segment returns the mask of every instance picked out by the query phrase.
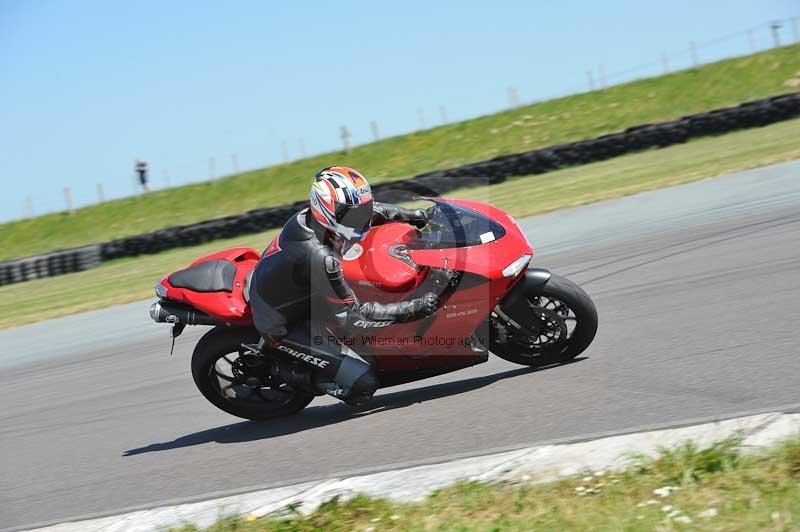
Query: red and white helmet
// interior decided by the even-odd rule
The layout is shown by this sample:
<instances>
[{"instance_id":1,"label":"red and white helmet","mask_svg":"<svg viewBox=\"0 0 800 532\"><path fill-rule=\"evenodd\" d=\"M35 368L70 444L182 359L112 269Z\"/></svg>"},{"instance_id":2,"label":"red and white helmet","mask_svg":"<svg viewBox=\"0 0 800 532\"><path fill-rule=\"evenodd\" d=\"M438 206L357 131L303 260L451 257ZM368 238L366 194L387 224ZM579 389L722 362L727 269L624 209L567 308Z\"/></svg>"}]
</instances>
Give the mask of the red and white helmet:
<instances>
[{"instance_id":1,"label":"red and white helmet","mask_svg":"<svg viewBox=\"0 0 800 532\"><path fill-rule=\"evenodd\" d=\"M322 226L348 240L355 241L362 240L369 230L373 213L373 199L371 189L366 179L358 172L352 168L340 166L332 166L319 171L311 188L310 199L310 208L314 217Z\"/></svg>"}]
</instances>

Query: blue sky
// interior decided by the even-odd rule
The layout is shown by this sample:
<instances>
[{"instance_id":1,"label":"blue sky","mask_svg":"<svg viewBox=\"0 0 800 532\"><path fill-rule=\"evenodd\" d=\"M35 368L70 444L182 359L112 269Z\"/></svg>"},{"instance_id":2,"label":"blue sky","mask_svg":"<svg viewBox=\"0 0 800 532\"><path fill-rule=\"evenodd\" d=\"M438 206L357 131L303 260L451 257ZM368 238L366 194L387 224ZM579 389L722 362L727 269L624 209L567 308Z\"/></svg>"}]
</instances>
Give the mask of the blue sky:
<instances>
[{"instance_id":1,"label":"blue sky","mask_svg":"<svg viewBox=\"0 0 800 532\"><path fill-rule=\"evenodd\" d=\"M587 89L587 70L603 66L608 77L638 65L651 64L630 76L661 72L661 51L668 51L672 68L689 66L688 42L703 43L756 26L758 48L772 44L766 21L800 15L799 0L674 0L669 2L509 1L479 2L452 1L356 2L82 1L0 0L0 174L4 190L0 198L0 221L24 216L27 196L32 197L35 214L64 208L63 187L70 186L77 206L96 201L96 183L103 183L107 198L131 194L134 158L148 160L155 188L164 186L164 171L168 171L172 185L208 179L208 158L214 156L217 176L232 172L231 154L236 154L243 170L281 162L283 140L293 158L298 156L300 138L309 154L340 147L339 127L347 124L356 144L371 140L370 121L378 120L383 137L419 128L418 108L424 109L428 125L440 123L439 105L444 105L451 121L496 111L508 105L507 87L516 87L523 102ZM750 44L746 34L700 49L701 60L748 52ZM781 30L784 43L794 39L791 27Z\"/></svg>"}]
</instances>

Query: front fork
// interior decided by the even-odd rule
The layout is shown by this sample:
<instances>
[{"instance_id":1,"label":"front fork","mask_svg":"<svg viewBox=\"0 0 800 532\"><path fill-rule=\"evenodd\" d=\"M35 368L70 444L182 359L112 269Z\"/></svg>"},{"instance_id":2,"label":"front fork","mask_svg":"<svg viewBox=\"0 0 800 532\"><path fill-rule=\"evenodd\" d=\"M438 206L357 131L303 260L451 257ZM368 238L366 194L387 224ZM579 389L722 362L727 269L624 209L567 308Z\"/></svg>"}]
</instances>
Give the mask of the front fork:
<instances>
[{"instance_id":1,"label":"front fork","mask_svg":"<svg viewBox=\"0 0 800 532\"><path fill-rule=\"evenodd\" d=\"M521 278L505 296L498 306L511 312L515 309L519 309L518 305L525 302L528 297L534 297L541 294L542 289L547 283L552 275L549 270L541 268L527 268Z\"/></svg>"},{"instance_id":2,"label":"front fork","mask_svg":"<svg viewBox=\"0 0 800 532\"><path fill-rule=\"evenodd\" d=\"M525 316L531 313L528 303L528 298L540 295L542 289L550 279L551 271L541 268L527 268L519 280L500 303L492 311L504 322L509 323L525 335L536 335L539 331L530 329L531 325L536 329L539 321L531 319L527 325L514 319L509 315ZM498 340L504 343L508 338Z\"/></svg>"}]
</instances>

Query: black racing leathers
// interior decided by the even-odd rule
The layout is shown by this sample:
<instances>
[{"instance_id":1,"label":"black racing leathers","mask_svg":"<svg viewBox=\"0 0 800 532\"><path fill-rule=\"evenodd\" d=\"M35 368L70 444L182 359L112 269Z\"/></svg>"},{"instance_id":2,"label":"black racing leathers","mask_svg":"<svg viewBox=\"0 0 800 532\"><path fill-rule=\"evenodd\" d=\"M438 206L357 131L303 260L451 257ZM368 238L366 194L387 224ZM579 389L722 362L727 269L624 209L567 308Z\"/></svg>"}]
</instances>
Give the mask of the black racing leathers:
<instances>
[{"instance_id":1,"label":"black racing leathers","mask_svg":"<svg viewBox=\"0 0 800 532\"><path fill-rule=\"evenodd\" d=\"M435 310L436 299L433 293L410 301L388 304L373 302L359 302L343 276L341 264L341 243L331 237L306 209L292 216L263 254L252 275L248 292L255 325L272 349L305 364L312 370L316 389L352 404L362 404L368 401L379 386L378 378L367 361L347 354L347 349L336 342L330 342L323 323L333 316L343 325L356 328L369 326L381 321L407 321L430 314ZM391 205L375 203L372 225L402 220L423 227L427 222L427 212L420 210L415 211Z\"/></svg>"},{"instance_id":2,"label":"black racing leathers","mask_svg":"<svg viewBox=\"0 0 800 532\"><path fill-rule=\"evenodd\" d=\"M410 321L430 314L435 303L424 297L397 303L360 302L343 276L341 264L341 244L327 237L325 228L318 224L306 208L292 216L263 255L255 270L248 289L256 327L263 335L278 338L285 336L292 325L306 321L319 321L332 315L343 325L353 327L376 321ZM428 222L424 210L415 210L375 202L372 225L393 222L408 222L421 228Z\"/></svg>"}]
</instances>

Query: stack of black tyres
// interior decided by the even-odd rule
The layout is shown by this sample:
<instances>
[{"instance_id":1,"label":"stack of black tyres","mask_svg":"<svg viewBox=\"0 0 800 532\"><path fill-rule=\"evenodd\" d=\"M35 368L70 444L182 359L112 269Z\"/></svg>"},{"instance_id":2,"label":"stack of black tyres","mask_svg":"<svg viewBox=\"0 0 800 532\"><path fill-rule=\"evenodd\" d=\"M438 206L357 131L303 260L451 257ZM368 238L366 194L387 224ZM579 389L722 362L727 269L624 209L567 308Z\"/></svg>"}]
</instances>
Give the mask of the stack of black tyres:
<instances>
[{"instance_id":1,"label":"stack of black tyres","mask_svg":"<svg viewBox=\"0 0 800 532\"><path fill-rule=\"evenodd\" d=\"M98 266L101 262L100 245L92 245L84 247L52 252L46 254L8 261L0 263L0 286L9 284L50 277L87 270Z\"/></svg>"}]
</instances>

